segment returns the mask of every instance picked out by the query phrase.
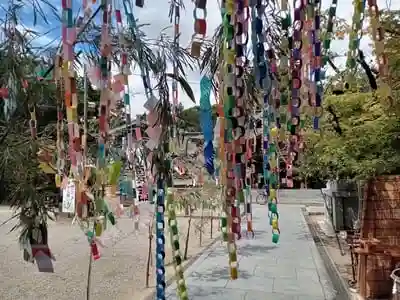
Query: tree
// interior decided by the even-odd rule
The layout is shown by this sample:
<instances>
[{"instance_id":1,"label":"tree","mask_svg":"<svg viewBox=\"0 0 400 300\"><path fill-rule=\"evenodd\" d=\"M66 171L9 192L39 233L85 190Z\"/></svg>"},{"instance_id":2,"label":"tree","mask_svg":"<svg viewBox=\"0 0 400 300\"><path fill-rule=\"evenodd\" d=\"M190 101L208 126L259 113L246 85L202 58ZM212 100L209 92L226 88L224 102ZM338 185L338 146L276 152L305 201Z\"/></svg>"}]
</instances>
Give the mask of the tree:
<instances>
[{"instance_id":1,"label":"tree","mask_svg":"<svg viewBox=\"0 0 400 300\"><path fill-rule=\"evenodd\" d=\"M327 91L328 96L324 99L325 114L323 118L324 125L321 133L315 133L310 130L305 131L306 148L299 162L299 169L301 178L366 178L384 174L398 174L400 170L400 156L398 150L400 146L399 97L399 66L400 56L397 45L400 41L399 11L387 11L382 14L382 24L388 33L385 42L385 49L389 59L389 67L391 76L393 93L393 101L389 102L378 94L372 91L363 68L356 78L357 84L360 88L360 92L346 92L340 96L334 96ZM340 125L341 133L333 128ZM377 77L379 86L379 73ZM372 70L375 65L371 65Z\"/></svg>"},{"instance_id":2,"label":"tree","mask_svg":"<svg viewBox=\"0 0 400 300\"><path fill-rule=\"evenodd\" d=\"M38 223L47 231L48 199L53 199L58 192L55 188L53 167L56 159L55 141L57 116L57 103L63 99L55 85L45 80L39 80L37 72L40 69L40 77L48 77L54 65L56 49L49 47L45 49L32 46L32 36L36 37L40 34L31 31L24 33L12 29L21 23L22 8L28 6L33 12L34 24L39 17L47 23L46 16L43 12L43 6L48 6L53 15L58 16L58 10L47 1L35 1L33 8L30 1L21 1L7 8L5 23L1 25L6 37L0 44L0 87L10 90L10 100L3 94L0 100L0 194L11 206L20 212L13 217L19 219L19 224L12 229L21 228L20 242L26 248ZM142 30L143 24L123 29L132 69L139 68L147 72L156 79L156 86L150 87L152 93L159 99L157 109L160 116L159 123L163 125L163 137L168 134L166 129L172 124L171 107L169 99L169 78L176 80L194 103L194 94L185 78L184 70L191 69L195 61L184 48L176 47L171 38L162 33L157 40L149 40ZM97 19L93 17L78 37L77 43L84 44L89 51L76 53L74 62L77 69L82 67L81 61L90 60L97 63L100 52L101 27L93 23ZM38 133L36 139L31 137L29 127L30 112L34 107L38 121ZM113 27L111 31L113 44L112 58L118 64L121 50L118 46L119 37ZM99 100L99 92L89 88L89 100L97 104ZM82 79L78 81L79 112L82 112ZM92 119L89 125L89 130L93 135L97 134L97 119ZM116 113L112 121L115 126L126 123L124 119L121 123L121 114ZM171 64L176 64L179 70L177 74L167 73L167 67ZM24 254L27 261L32 259L25 250ZM11 103L15 106L10 109L4 110ZM97 116L96 111L92 111L93 116Z\"/></svg>"}]
</instances>

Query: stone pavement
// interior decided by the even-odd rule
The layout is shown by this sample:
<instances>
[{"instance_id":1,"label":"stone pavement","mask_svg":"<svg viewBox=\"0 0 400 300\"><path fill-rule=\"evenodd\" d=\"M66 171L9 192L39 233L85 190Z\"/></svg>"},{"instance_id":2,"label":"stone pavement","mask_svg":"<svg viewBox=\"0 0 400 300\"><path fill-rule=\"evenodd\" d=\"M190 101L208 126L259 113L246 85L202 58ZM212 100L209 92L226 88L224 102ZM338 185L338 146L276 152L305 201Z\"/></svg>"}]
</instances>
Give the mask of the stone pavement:
<instances>
[{"instance_id":1,"label":"stone pavement","mask_svg":"<svg viewBox=\"0 0 400 300\"><path fill-rule=\"evenodd\" d=\"M335 299L335 291L327 273L302 213L300 205L287 205L283 204L279 205L280 216L281 238L279 245L274 245L271 240L271 229L269 225L267 207L255 204L253 208L253 216L255 233L255 239L247 239L245 235L237 242L239 265L239 278L234 281L229 280L228 257L225 243L218 242L207 251L195 262L185 272L189 295L189 299L194 300L254 300L328 300ZM167 290L167 300L177 300L175 282Z\"/></svg>"}]
</instances>

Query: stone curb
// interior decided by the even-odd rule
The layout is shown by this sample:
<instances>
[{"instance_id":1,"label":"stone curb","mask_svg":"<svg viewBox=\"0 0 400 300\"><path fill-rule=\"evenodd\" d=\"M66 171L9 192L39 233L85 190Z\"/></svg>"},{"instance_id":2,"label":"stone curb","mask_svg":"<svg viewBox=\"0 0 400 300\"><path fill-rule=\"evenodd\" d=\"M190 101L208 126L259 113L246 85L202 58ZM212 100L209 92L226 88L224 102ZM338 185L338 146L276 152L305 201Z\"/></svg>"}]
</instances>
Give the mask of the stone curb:
<instances>
[{"instance_id":1,"label":"stone curb","mask_svg":"<svg viewBox=\"0 0 400 300\"><path fill-rule=\"evenodd\" d=\"M312 236L317 249L324 263L327 273L329 276L335 289L337 290L337 294L334 300L352 300L358 298L354 298L354 294L350 291L348 286L344 280L341 276L332 258L329 254L322 240L319 235L317 230L310 220L310 216L304 207L302 208L302 212Z\"/></svg>"}]
</instances>

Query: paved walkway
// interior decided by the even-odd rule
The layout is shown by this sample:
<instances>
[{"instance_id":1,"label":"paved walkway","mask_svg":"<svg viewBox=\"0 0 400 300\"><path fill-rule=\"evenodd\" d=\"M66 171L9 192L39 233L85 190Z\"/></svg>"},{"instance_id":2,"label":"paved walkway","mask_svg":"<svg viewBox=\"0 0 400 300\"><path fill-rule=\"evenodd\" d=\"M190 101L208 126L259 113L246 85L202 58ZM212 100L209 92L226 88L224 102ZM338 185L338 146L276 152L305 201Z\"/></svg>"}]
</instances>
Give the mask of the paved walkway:
<instances>
[{"instance_id":1,"label":"paved walkway","mask_svg":"<svg viewBox=\"0 0 400 300\"><path fill-rule=\"evenodd\" d=\"M239 270L239 279L233 281L229 280L228 257L226 244L218 242L201 256L185 273L189 292L189 299L194 300L242 300L324 300L330 300L335 298L335 293L301 211L301 206L287 205L279 205L280 215L281 239L279 245L275 246L271 240L271 231L268 220L266 206L254 205L253 210L254 228L256 232L255 239L248 239L244 236L237 244L238 248ZM167 300L176 300L176 285L172 284L167 290Z\"/></svg>"}]
</instances>

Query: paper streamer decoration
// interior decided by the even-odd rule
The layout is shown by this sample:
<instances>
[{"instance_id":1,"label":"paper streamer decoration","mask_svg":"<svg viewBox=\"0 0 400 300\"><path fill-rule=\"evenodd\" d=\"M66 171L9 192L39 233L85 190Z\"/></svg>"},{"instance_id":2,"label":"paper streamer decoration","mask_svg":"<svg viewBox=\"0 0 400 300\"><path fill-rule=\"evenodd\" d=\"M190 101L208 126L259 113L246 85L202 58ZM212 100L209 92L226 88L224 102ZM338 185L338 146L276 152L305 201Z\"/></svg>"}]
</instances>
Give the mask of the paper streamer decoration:
<instances>
[{"instance_id":1,"label":"paper streamer decoration","mask_svg":"<svg viewBox=\"0 0 400 300\"><path fill-rule=\"evenodd\" d=\"M226 166L226 191L225 195L226 203L225 202L227 217L227 232L230 273L231 279L238 279L237 258L237 254L234 234L233 234L231 225L233 224L231 208L234 207L234 203L236 198L235 175L235 169L234 162L235 156L232 131L235 115L235 105L236 101L234 93L235 87L235 58L234 39L235 31L234 27L235 21L234 8L235 4L233 0L228 0L224 2L223 37L225 49L223 49L224 62L223 71L224 77L223 81L224 87L224 120L226 123L224 137L225 135Z\"/></svg>"},{"instance_id":2,"label":"paper streamer decoration","mask_svg":"<svg viewBox=\"0 0 400 300\"><path fill-rule=\"evenodd\" d=\"M197 58L200 57L202 44L206 35L207 27L207 21L206 23L207 15L207 0L195 0L195 7L193 11L194 23L194 33L192 37L191 55Z\"/></svg>"},{"instance_id":3,"label":"paper streamer decoration","mask_svg":"<svg viewBox=\"0 0 400 300\"><path fill-rule=\"evenodd\" d=\"M203 76L200 82L200 89L201 93L200 98L200 115L199 113L201 127L203 132L204 140L204 155L205 167L207 171L210 175L214 175L215 170L214 165L214 157L213 136L212 109L210 101L210 97L212 86L212 82L207 76Z\"/></svg>"},{"instance_id":4,"label":"paper streamer decoration","mask_svg":"<svg viewBox=\"0 0 400 300\"><path fill-rule=\"evenodd\" d=\"M75 213L75 203L76 199L75 198L76 190L75 183L73 180L69 180L67 185L63 188L63 191L62 196L63 194L62 203L62 212L67 213Z\"/></svg>"},{"instance_id":5,"label":"paper streamer decoration","mask_svg":"<svg viewBox=\"0 0 400 300\"><path fill-rule=\"evenodd\" d=\"M172 245L172 250L174 259L175 269L175 274L177 286L177 294L180 300L188 300L188 293L184 277L184 272L182 265L182 256L180 250L178 226L175 209L174 199L174 195L170 188L167 192L168 221L170 234L170 238Z\"/></svg>"},{"instance_id":6,"label":"paper streamer decoration","mask_svg":"<svg viewBox=\"0 0 400 300\"><path fill-rule=\"evenodd\" d=\"M156 300L166 300L165 291L166 286L165 275L165 224L164 220L165 204L165 193L164 180L160 175L157 181L157 201L156 208L157 206L156 219Z\"/></svg>"},{"instance_id":7,"label":"paper streamer decoration","mask_svg":"<svg viewBox=\"0 0 400 300\"><path fill-rule=\"evenodd\" d=\"M384 30L380 22L380 17L378 5L376 0L368 0L369 11L370 19L370 23L372 31L372 38L374 42L374 47L377 59L379 70L379 89L378 91L382 97L387 98L392 98L392 91L389 83L391 79L390 77L387 53L385 53L384 44Z\"/></svg>"}]
</instances>

